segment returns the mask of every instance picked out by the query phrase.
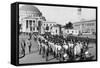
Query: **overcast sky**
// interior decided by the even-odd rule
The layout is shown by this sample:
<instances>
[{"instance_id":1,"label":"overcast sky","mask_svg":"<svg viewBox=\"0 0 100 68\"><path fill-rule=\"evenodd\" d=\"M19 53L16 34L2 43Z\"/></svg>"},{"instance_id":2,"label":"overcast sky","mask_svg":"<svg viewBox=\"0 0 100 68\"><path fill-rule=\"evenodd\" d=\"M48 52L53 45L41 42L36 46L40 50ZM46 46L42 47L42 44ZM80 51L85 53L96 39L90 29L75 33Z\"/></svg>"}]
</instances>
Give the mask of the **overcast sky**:
<instances>
[{"instance_id":1,"label":"overcast sky","mask_svg":"<svg viewBox=\"0 0 100 68\"><path fill-rule=\"evenodd\" d=\"M45 17L47 21L56 22L60 24L64 24L70 21L72 22L76 22L80 20L80 18L82 18L86 20L91 20L96 18L96 10L94 9L86 8L82 8L81 15L78 15L78 10L77 12L78 8L74 7L73 8L71 7L63 7L49 6L45 6L33 5L36 7L40 10L40 13L41 11L44 17Z\"/></svg>"}]
</instances>

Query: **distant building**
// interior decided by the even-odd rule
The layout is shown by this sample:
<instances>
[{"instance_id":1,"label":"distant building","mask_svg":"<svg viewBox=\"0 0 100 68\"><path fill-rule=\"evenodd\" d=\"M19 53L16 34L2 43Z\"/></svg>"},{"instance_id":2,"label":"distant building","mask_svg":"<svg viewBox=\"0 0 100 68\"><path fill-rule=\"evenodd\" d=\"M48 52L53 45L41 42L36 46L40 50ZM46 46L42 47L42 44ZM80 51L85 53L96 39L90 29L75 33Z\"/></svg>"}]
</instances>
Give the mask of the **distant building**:
<instances>
[{"instance_id":1,"label":"distant building","mask_svg":"<svg viewBox=\"0 0 100 68\"><path fill-rule=\"evenodd\" d=\"M62 28L62 32L63 36L67 37L65 36L70 35L75 35L75 36L79 35L79 30L77 29L68 29Z\"/></svg>"},{"instance_id":2,"label":"distant building","mask_svg":"<svg viewBox=\"0 0 100 68\"><path fill-rule=\"evenodd\" d=\"M75 29L76 29L80 31L82 33L91 33L89 34L94 33L96 33L96 20L89 20L87 21L82 21L73 23L74 30Z\"/></svg>"},{"instance_id":3,"label":"distant building","mask_svg":"<svg viewBox=\"0 0 100 68\"><path fill-rule=\"evenodd\" d=\"M42 24L41 29L41 33L44 34L46 32L50 32L51 34L51 30L54 25L56 25L56 22L50 22L44 21Z\"/></svg>"},{"instance_id":4,"label":"distant building","mask_svg":"<svg viewBox=\"0 0 100 68\"><path fill-rule=\"evenodd\" d=\"M58 25L54 25L51 29L51 34L54 35L60 35L61 31L60 32L60 27Z\"/></svg>"}]
</instances>

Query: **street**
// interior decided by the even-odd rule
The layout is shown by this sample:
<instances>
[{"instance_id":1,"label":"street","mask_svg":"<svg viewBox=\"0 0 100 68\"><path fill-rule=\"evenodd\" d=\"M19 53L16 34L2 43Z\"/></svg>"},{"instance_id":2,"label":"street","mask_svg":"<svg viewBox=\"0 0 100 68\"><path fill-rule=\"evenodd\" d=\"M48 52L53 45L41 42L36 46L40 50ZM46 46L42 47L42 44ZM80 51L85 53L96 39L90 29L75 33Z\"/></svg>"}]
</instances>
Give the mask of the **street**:
<instances>
[{"instance_id":1,"label":"street","mask_svg":"<svg viewBox=\"0 0 100 68\"><path fill-rule=\"evenodd\" d=\"M49 55L49 60L47 62L45 58L42 58L42 55L39 55L38 46L38 45L37 41L34 40L34 36L31 40L32 47L31 48L31 53L29 53L28 49L24 51L26 51L26 55L22 58L19 59L19 63L21 64L26 63L35 63L48 62L55 62L59 60L55 60L57 59L53 58L52 54L50 57ZM27 40L28 38L27 34L25 37L25 34L23 38L23 33L20 37L19 35L20 39L22 39Z\"/></svg>"}]
</instances>

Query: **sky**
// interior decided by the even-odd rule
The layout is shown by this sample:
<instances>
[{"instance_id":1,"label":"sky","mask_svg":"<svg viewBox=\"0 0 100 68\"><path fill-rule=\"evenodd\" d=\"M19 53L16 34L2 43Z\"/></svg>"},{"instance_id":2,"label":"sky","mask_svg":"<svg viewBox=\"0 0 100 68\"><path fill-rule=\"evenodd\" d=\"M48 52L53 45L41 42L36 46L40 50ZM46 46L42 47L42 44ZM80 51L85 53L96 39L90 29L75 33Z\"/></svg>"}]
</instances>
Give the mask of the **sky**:
<instances>
[{"instance_id":1,"label":"sky","mask_svg":"<svg viewBox=\"0 0 100 68\"><path fill-rule=\"evenodd\" d=\"M56 22L56 23L64 25L65 24L69 22L69 21L73 23L76 22L80 21L81 19L86 20L91 20L96 19L96 10L95 9L87 8L81 8L82 9L81 14L80 16L78 13L78 9L80 8L73 7L63 7L51 6L47 6L33 5L36 7L40 10L41 13L42 11L42 15L47 19L45 20L52 22Z\"/></svg>"}]
</instances>

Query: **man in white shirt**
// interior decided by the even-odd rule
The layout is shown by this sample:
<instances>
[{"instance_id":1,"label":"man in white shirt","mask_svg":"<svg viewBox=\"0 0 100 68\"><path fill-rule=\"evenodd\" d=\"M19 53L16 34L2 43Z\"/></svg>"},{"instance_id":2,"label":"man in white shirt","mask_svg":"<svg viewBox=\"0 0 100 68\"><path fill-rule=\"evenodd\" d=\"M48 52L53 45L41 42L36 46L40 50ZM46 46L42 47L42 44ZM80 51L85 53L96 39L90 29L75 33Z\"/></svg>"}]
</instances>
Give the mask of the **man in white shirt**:
<instances>
[{"instance_id":1,"label":"man in white shirt","mask_svg":"<svg viewBox=\"0 0 100 68\"><path fill-rule=\"evenodd\" d=\"M68 42L69 50L68 48L69 52L70 57L74 57L74 43L72 42Z\"/></svg>"},{"instance_id":2,"label":"man in white shirt","mask_svg":"<svg viewBox=\"0 0 100 68\"><path fill-rule=\"evenodd\" d=\"M64 53L68 54L68 51L69 47L67 43L65 43L63 44L64 52Z\"/></svg>"}]
</instances>

